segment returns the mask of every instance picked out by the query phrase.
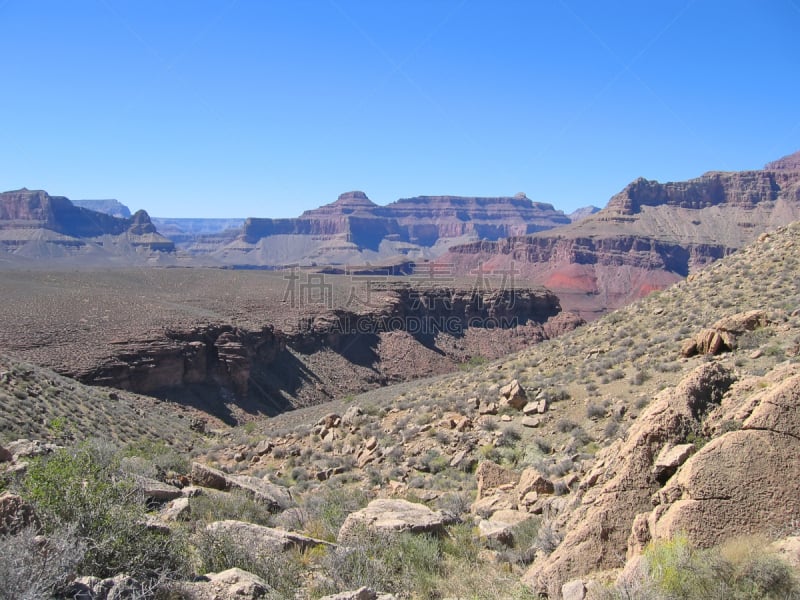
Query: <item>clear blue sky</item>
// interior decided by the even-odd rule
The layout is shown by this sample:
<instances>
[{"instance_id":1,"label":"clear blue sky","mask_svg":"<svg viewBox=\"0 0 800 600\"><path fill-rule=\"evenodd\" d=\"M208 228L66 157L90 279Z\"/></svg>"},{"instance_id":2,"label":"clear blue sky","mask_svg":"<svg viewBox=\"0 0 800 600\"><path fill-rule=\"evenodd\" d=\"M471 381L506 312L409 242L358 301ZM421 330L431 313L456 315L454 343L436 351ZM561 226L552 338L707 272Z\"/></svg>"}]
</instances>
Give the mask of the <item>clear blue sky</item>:
<instances>
[{"instance_id":1,"label":"clear blue sky","mask_svg":"<svg viewBox=\"0 0 800 600\"><path fill-rule=\"evenodd\" d=\"M360 188L379 204L421 194L510 195L520 191L567 211L589 203L601 205L638 175L663 181L691 178L707 170L748 170L800 148L800 0L579 0L0 0L0 189L37 188L73 198L113 198L157 216L291 216L334 199L342 192Z\"/></svg>"}]
</instances>

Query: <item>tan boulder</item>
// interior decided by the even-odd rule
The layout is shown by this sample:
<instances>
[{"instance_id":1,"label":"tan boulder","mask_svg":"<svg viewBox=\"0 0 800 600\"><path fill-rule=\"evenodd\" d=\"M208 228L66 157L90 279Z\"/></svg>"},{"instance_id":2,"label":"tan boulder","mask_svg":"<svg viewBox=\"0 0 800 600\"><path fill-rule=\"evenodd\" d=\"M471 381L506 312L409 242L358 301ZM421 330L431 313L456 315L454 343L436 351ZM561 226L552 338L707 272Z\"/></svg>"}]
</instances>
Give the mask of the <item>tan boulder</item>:
<instances>
[{"instance_id":1,"label":"tan boulder","mask_svg":"<svg viewBox=\"0 0 800 600\"><path fill-rule=\"evenodd\" d=\"M32 506L21 497L15 494L8 492L3 492L0 496L0 535L13 534L26 527L38 523Z\"/></svg>"},{"instance_id":2,"label":"tan boulder","mask_svg":"<svg viewBox=\"0 0 800 600\"><path fill-rule=\"evenodd\" d=\"M215 521L206 526L206 531L213 534L224 535L248 548L266 556L292 549L305 550L320 546L332 547L333 545L328 542L293 532L235 520Z\"/></svg>"},{"instance_id":3,"label":"tan boulder","mask_svg":"<svg viewBox=\"0 0 800 600\"><path fill-rule=\"evenodd\" d=\"M364 528L378 532L403 532L420 533L425 532L440 533L444 532L444 526L453 522L451 518L440 512L433 511L423 504L414 503L400 499L377 499L372 501L364 508L348 515L341 527L338 536L338 541L343 544L352 539L359 529Z\"/></svg>"},{"instance_id":4,"label":"tan boulder","mask_svg":"<svg viewBox=\"0 0 800 600\"><path fill-rule=\"evenodd\" d=\"M238 568L233 568L217 573L210 573L204 576L205 581L199 581L192 583L185 583L178 586L183 598L189 598L193 600L254 600L266 597L272 590L260 577Z\"/></svg>"},{"instance_id":5,"label":"tan boulder","mask_svg":"<svg viewBox=\"0 0 800 600\"><path fill-rule=\"evenodd\" d=\"M501 405L506 405L518 410L522 410L527 403L527 398L525 390L520 386L519 381L515 379L501 388L500 387Z\"/></svg>"}]
</instances>

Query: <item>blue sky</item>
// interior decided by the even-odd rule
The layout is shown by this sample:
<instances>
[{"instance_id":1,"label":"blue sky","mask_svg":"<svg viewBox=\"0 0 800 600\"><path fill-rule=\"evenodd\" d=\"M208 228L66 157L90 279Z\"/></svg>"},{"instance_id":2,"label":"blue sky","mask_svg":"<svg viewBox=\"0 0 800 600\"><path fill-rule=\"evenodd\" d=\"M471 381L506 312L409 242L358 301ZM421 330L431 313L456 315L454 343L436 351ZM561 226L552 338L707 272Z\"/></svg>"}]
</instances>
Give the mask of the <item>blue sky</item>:
<instances>
[{"instance_id":1,"label":"blue sky","mask_svg":"<svg viewBox=\"0 0 800 600\"><path fill-rule=\"evenodd\" d=\"M421 194L510 195L519 192L567 211L588 204L601 205L633 179L682 180L709 170L745 170L800 149L800 0L589 1L441 0L0 0L0 189L37 188L73 198L113 198L157 216L291 216L335 199L341 192L360 188L379 204Z\"/></svg>"}]
</instances>

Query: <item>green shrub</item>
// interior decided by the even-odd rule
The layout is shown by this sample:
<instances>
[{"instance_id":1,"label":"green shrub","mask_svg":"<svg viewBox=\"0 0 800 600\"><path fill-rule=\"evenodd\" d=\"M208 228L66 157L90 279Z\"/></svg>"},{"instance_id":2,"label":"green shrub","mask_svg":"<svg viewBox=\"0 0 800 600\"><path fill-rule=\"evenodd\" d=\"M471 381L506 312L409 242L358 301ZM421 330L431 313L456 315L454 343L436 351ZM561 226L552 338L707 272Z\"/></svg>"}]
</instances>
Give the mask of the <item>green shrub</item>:
<instances>
[{"instance_id":1,"label":"green shrub","mask_svg":"<svg viewBox=\"0 0 800 600\"><path fill-rule=\"evenodd\" d=\"M190 498L190 509L193 519L207 523L229 519L238 520L261 525L269 526L273 525L274 515L265 504L256 501L242 491L234 490L227 493L221 492L217 493L209 492Z\"/></svg>"},{"instance_id":2,"label":"green shrub","mask_svg":"<svg viewBox=\"0 0 800 600\"><path fill-rule=\"evenodd\" d=\"M84 443L73 449L63 449L32 462L22 483L22 494L33 504L45 534L50 535L67 527L73 527L77 539L86 549L77 567L79 573L101 577L110 577L123 572L143 581L157 579L168 573L182 573L187 566L185 545L179 534L170 535L147 527L144 500L134 481L119 471L119 454L110 447Z\"/></svg>"}]
</instances>

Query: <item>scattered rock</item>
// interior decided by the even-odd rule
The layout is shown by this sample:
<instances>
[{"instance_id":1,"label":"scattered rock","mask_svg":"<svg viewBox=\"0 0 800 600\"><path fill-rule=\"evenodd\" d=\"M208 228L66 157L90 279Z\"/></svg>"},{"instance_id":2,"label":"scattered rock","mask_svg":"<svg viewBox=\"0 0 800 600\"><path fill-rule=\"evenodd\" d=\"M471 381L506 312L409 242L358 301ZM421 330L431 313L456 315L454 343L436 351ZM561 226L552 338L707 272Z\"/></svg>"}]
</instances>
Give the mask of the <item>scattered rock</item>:
<instances>
[{"instance_id":1,"label":"scattered rock","mask_svg":"<svg viewBox=\"0 0 800 600\"><path fill-rule=\"evenodd\" d=\"M423 505L399 499L377 499L370 502L365 508L348 515L340 529L338 539L340 543L346 543L360 527L365 527L378 532L405 532L420 533L425 532L442 533L445 525L451 523L452 519L440 512L436 512Z\"/></svg>"},{"instance_id":2,"label":"scattered rock","mask_svg":"<svg viewBox=\"0 0 800 600\"><path fill-rule=\"evenodd\" d=\"M535 428L540 426L542 421L541 417L534 417L526 416L521 419L521 425L525 427L531 428Z\"/></svg>"},{"instance_id":3,"label":"scattered rock","mask_svg":"<svg viewBox=\"0 0 800 600\"><path fill-rule=\"evenodd\" d=\"M711 328L703 330L690 339L685 341L681 348L682 356L689 357L699 354L709 354L713 355L734 350L737 345L737 337L747 331L752 331L757 328L767 326L770 322L765 311L759 310L754 310L725 317L716 322Z\"/></svg>"},{"instance_id":4,"label":"scattered rock","mask_svg":"<svg viewBox=\"0 0 800 600\"><path fill-rule=\"evenodd\" d=\"M355 425L359 417L363 415L363 412L360 407L354 405L349 407L342 416L342 423L350 426Z\"/></svg>"},{"instance_id":5,"label":"scattered rock","mask_svg":"<svg viewBox=\"0 0 800 600\"><path fill-rule=\"evenodd\" d=\"M97 577L87 576L76 579L70 586L69 597L79 600L121 600L131 598L139 598L144 596L144 585L127 575L121 574L111 578L101 579Z\"/></svg>"},{"instance_id":6,"label":"scattered rock","mask_svg":"<svg viewBox=\"0 0 800 600\"><path fill-rule=\"evenodd\" d=\"M181 497L182 493L181 489L157 480L145 477L138 476L134 479L145 497L146 498L158 502L163 502L175 499Z\"/></svg>"},{"instance_id":7,"label":"scattered rock","mask_svg":"<svg viewBox=\"0 0 800 600\"><path fill-rule=\"evenodd\" d=\"M193 461L191 469L191 479L194 484L204 487L223 491L227 491L230 487L230 483L226 474L219 470Z\"/></svg>"},{"instance_id":8,"label":"scattered rock","mask_svg":"<svg viewBox=\"0 0 800 600\"><path fill-rule=\"evenodd\" d=\"M508 524L484 519L481 519L478 524L478 534L481 539L500 543L509 546L513 545L513 534L511 528Z\"/></svg>"},{"instance_id":9,"label":"scattered rock","mask_svg":"<svg viewBox=\"0 0 800 600\"><path fill-rule=\"evenodd\" d=\"M539 495L544 494L554 494L554 483L542 475L536 469L528 468L522 472L515 490L518 498L521 500L526 497L529 493L534 492Z\"/></svg>"}]
</instances>

